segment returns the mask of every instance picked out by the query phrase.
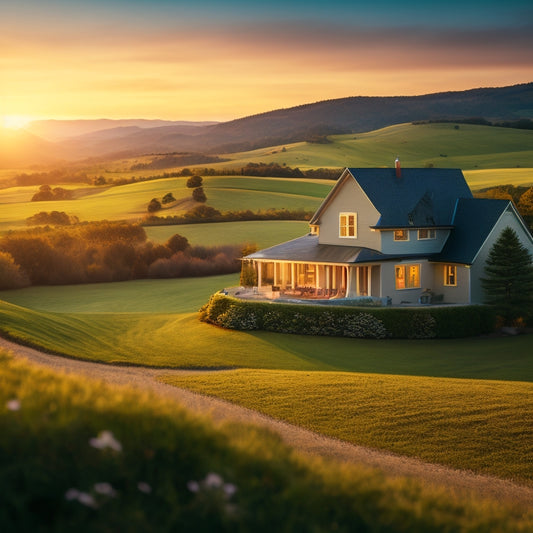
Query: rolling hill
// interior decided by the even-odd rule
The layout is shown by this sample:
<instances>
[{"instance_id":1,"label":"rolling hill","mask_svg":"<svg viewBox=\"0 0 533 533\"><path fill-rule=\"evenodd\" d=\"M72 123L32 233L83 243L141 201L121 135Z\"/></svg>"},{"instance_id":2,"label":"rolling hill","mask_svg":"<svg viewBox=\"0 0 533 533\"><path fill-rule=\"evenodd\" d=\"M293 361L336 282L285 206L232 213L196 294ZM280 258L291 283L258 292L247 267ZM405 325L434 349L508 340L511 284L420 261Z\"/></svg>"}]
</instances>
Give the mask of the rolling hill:
<instances>
[{"instance_id":1,"label":"rolling hill","mask_svg":"<svg viewBox=\"0 0 533 533\"><path fill-rule=\"evenodd\" d=\"M223 123L177 123L142 121L90 121L86 124L82 121L76 121L72 124L62 122L30 124L28 131L45 133L47 126L49 139L51 129L56 128L56 139L61 138L48 153L60 158L71 160L92 157L132 156L151 153L194 151L216 153L235 152L305 140L318 135L365 132L400 123L429 120L457 120L479 117L492 121L527 119L533 118L533 82L509 87L472 89L467 91L438 93L418 96L374 97L358 96L325 101L272 111ZM0 165L6 165L0 157Z\"/></svg>"}]
</instances>

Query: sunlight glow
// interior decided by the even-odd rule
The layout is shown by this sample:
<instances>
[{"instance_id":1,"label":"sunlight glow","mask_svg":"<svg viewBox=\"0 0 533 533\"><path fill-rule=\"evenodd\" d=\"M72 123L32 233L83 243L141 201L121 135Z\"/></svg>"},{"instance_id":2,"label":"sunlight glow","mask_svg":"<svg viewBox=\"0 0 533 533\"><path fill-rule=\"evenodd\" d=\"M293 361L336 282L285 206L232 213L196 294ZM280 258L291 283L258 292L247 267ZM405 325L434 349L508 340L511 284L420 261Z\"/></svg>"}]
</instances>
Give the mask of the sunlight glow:
<instances>
[{"instance_id":1,"label":"sunlight glow","mask_svg":"<svg viewBox=\"0 0 533 533\"><path fill-rule=\"evenodd\" d=\"M34 119L28 116L20 115L3 115L1 118L1 124L3 128L12 129L20 129L24 127Z\"/></svg>"}]
</instances>

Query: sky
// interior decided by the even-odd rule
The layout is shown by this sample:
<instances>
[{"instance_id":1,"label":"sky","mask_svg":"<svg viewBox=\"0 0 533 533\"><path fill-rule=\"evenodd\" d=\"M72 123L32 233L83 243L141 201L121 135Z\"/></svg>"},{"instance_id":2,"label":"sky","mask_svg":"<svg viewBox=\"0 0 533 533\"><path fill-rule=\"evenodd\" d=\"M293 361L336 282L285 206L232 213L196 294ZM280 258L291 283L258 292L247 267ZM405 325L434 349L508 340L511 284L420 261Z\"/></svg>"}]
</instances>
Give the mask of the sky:
<instances>
[{"instance_id":1,"label":"sky","mask_svg":"<svg viewBox=\"0 0 533 533\"><path fill-rule=\"evenodd\" d=\"M207 0L0 0L0 117L7 126L17 126L30 119L121 118L156 118L174 120L227 120L318 101L351 96L381 96L414 95L482 87L498 87L533 81L533 5L530 0L410 1L375 0L371 2L328 0L213 1Z\"/></svg>"}]
</instances>

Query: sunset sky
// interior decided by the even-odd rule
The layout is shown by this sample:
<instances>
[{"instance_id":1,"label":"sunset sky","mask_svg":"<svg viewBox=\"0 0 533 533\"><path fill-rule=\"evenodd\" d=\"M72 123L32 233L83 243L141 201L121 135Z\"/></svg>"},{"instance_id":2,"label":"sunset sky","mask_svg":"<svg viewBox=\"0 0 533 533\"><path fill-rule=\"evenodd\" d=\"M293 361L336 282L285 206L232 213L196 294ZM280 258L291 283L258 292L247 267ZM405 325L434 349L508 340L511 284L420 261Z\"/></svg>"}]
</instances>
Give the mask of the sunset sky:
<instances>
[{"instance_id":1,"label":"sunset sky","mask_svg":"<svg viewBox=\"0 0 533 533\"><path fill-rule=\"evenodd\" d=\"M449 1L445 2L376 0L371 2L348 1L272 0L267 2L198 0L3 0L0 9L0 114L6 124L33 118L158 118L178 120L227 120L284 107L348 96L409 95L492 86L502 86L533 81L533 9L531 1Z\"/></svg>"}]
</instances>

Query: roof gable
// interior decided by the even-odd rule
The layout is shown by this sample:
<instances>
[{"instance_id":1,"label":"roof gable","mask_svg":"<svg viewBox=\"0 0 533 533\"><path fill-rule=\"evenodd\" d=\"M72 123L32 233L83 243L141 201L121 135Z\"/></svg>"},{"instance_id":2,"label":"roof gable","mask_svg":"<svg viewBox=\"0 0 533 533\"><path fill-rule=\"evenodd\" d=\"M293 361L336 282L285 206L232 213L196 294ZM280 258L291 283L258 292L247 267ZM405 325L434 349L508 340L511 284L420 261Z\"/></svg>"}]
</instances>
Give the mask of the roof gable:
<instances>
[{"instance_id":1,"label":"roof gable","mask_svg":"<svg viewBox=\"0 0 533 533\"><path fill-rule=\"evenodd\" d=\"M457 169L429 169L409 168L401 169L401 176L397 177L395 168L347 168L336 183L311 220L311 224L316 224L334 196L340 194L345 183L350 178L355 180L381 216L376 228L384 228L418 226L447 226L451 225L457 198L472 198L472 194L461 171Z\"/></svg>"},{"instance_id":2,"label":"roof gable","mask_svg":"<svg viewBox=\"0 0 533 533\"><path fill-rule=\"evenodd\" d=\"M454 228L441 253L437 259L466 264L472 264L479 251L497 222L506 210L513 204L508 200L471 198L458 200L453 220Z\"/></svg>"}]
</instances>

